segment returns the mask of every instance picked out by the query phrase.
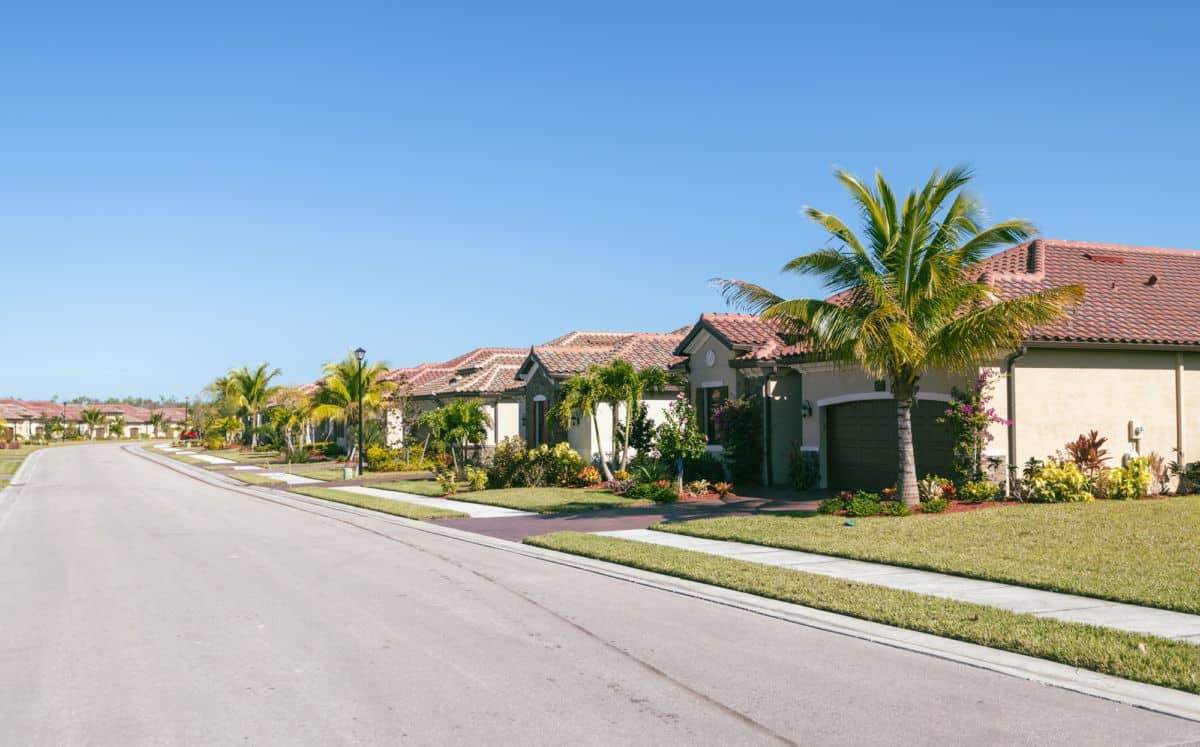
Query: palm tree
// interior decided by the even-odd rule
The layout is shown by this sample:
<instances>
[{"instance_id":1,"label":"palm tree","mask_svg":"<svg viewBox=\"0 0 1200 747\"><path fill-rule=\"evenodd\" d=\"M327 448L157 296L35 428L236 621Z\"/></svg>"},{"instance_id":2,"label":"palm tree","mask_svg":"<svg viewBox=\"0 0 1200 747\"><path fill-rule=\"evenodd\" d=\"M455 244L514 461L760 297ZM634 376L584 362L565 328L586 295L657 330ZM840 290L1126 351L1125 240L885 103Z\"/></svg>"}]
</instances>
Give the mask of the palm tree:
<instances>
[{"instance_id":1,"label":"palm tree","mask_svg":"<svg viewBox=\"0 0 1200 747\"><path fill-rule=\"evenodd\" d=\"M595 368L595 373L604 391L604 399L609 403L615 428L617 421L617 405L622 402L625 406L625 418L620 439L621 454L620 469L627 470L630 458L630 442L633 422L643 399L647 393L658 392L677 382L677 377L662 368L646 368L639 371L628 361L621 359L616 359L607 365Z\"/></svg>"},{"instance_id":2,"label":"palm tree","mask_svg":"<svg viewBox=\"0 0 1200 747\"><path fill-rule=\"evenodd\" d=\"M310 416L315 420L333 420L345 423L348 427L357 424L359 420L358 405L360 392L365 413L369 413L379 408L386 395L394 389L395 384L382 378L389 368L385 362L376 362L360 369L360 364L351 353L344 360L324 365L325 375L312 399L314 406ZM357 446L356 441L348 457L348 461L355 456Z\"/></svg>"},{"instance_id":3,"label":"palm tree","mask_svg":"<svg viewBox=\"0 0 1200 747\"><path fill-rule=\"evenodd\" d=\"M936 170L922 189L910 192L898 210L894 192L879 172L872 188L841 169L834 173L860 211L865 224L862 238L837 217L806 206L805 214L827 232L836 244L793 259L782 268L784 272L822 277L832 299L803 298L787 300L755 284L718 279L727 301L774 321L808 345L815 355L858 366L874 377L888 379L895 401L898 438L898 494L910 506L919 502L910 416L923 374L931 368L965 372L1018 346L1030 328L1056 320L1083 298L1083 286L1072 285L999 299L995 290L974 266L992 250L1028 240L1037 232L1031 223L1017 218L981 228L982 204L964 189L973 174L961 165L941 174Z\"/></svg>"},{"instance_id":4,"label":"palm tree","mask_svg":"<svg viewBox=\"0 0 1200 747\"><path fill-rule=\"evenodd\" d=\"M165 433L168 421L166 417L162 411L152 411L149 419L154 435L157 436Z\"/></svg>"},{"instance_id":5,"label":"palm tree","mask_svg":"<svg viewBox=\"0 0 1200 747\"><path fill-rule=\"evenodd\" d=\"M295 442L302 437L305 426L310 422L314 404L300 389L280 387L275 396L270 411L270 423L282 436L289 454L293 453L299 444Z\"/></svg>"},{"instance_id":6,"label":"palm tree","mask_svg":"<svg viewBox=\"0 0 1200 747\"><path fill-rule=\"evenodd\" d=\"M611 481L613 477L607 461L599 427L598 408L601 403L616 399L608 389L601 375L599 367L593 366L583 373L572 376L563 381L559 387L558 400L551 411L551 417L557 418L565 429L569 427L572 413L578 411L590 416L594 429L601 471L606 481Z\"/></svg>"},{"instance_id":7,"label":"palm tree","mask_svg":"<svg viewBox=\"0 0 1200 747\"><path fill-rule=\"evenodd\" d=\"M269 363L262 363L252 371L247 367L230 371L225 384L227 394L248 417L251 425L251 448L257 447L258 429L261 425L261 410L275 391L270 385L270 381L281 374L279 368L269 370ZM222 385L218 379L217 386Z\"/></svg>"},{"instance_id":8,"label":"palm tree","mask_svg":"<svg viewBox=\"0 0 1200 747\"><path fill-rule=\"evenodd\" d=\"M85 408L80 411L80 416L83 423L87 425L90 438L95 441L97 429L105 423L105 416L99 409L93 408Z\"/></svg>"},{"instance_id":9,"label":"palm tree","mask_svg":"<svg viewBox=\"0 0 1200 747\"><path fill-rule=\"evenodd\" d=\"M455 446L462 452L464 464L466 459L466 448L468 444L478 444L483 441L492 422L490 415L483 409L484 403L480 398L453 400L441 408L423 414L420 419L420 425L429 429L436 439L446 442L450 447L454 468L457 475L460 468Z\"/></svg>"},{"instance_id":10,"label":"palm tree","mask_svg":"<svg viewBox=\"0 0 1200 747\"><path fill-rule=\"evenodd\" d=\"M118 414L109 421L108 428L110 435L115 434L118 439L122 438L124 436L127 423L123 415Z\"/></svg>"}]
</instances>

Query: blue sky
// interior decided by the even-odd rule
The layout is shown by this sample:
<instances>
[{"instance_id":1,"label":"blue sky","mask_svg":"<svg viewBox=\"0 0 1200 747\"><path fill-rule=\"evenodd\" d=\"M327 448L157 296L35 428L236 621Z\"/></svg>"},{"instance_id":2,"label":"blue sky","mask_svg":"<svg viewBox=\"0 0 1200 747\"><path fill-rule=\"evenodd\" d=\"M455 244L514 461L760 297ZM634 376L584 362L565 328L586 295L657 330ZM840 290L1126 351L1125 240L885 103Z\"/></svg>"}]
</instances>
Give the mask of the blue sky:
<instances>
[{"instance_id":1,"label":"blue sky","mask_svg":"<svg viewBox=\"0 0 1200 747\"><path fill-rule=\"evenodd\" d=\"M778 266L824 241L798 212L805 203L854 217L830 175L835 164L865 175L878 168L905 189L939 165L970 163L993 218L1030 217L1047 237L1200 248L1196 225L1200 56L1192 39L1200 14L1186 4L1006 3L1004 10L966 4L612 3L581 5L210 3L189 14L164 14L163 4L44 4L36 16L7 10L0 28L0 286L0 396L190 395L227 368L270 360L291 384L314 380L325 362L359 345L395 366L444 359L479 345L530 346L572 329L669 330L724 306L706 280L715 275L751 279L796 296L820 292L810 281L781 277Z\"/></svg>"}]
</instances>

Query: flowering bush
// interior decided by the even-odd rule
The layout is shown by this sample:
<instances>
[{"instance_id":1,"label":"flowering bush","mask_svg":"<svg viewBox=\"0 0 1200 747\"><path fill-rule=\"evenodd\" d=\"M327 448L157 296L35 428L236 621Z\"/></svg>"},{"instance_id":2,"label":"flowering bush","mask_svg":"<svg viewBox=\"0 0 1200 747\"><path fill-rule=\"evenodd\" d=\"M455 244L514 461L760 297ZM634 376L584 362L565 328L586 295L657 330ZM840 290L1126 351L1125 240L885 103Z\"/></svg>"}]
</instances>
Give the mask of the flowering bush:
<instances>
[{"instance_id":1,"label":"flowering bush","mask_svg":"<svg viewBox=\"0 0 1200 747\"><path fill-rule=\"evenodd\" d=\"M1094 496L1088 491L1088 478L1073 462L1061 462L1050 460L1044 464L1028 471L1025 477L1024 484L1027 499L1036 502L1080 502L1094 500Z\"/></svg>"},{"instance_id":2,"label":"flowering bush","mask_svg":"<svg viewBox=\"0 0 1200 747\"><path fill-rule=\"evenodd\" d=\"M495 449L489 474L489 481L495 487L540 487L546 485L577 487L597 483L600 475L592 482L582 482L582 472L587 465L582 457L565 442L557 444L553 447L543 444L535 448L527 448L519 438L511 437L502 441Z\"/></svg>"},{"instance_id":3,"label":"flowering bush","mask_svg":"<svg viewBox=\"0 0 1200 747\"><path fill-rule=\"evenodd\" d=\"M984 371L977 378L972 387L966 390L953 388L951 402L937 422L949 425L953 432L955 441L954 456L954 470L960 482L983 480L982 457L983 449L992 439L989 427L994 424L1012 425L1010 420L1000 417L990 405L992 388L995 376L991 371Z\"/></svg>"},{"instance_id":4,"label":"flowering bush","mask_svg":"<svg viewBox=\"0 0 1200 747\"><path fill-rule=\"evenodd\" d=\"M581 486L587 486L594 485L600 482L601 475L597 468L589 465L584 467L577 473L576 480Z\"/></svg>"},{"instance_id":5,"label":"flowering bush","mask_svg":"<svg viewBox=\"0 0 1200 747\"><path fill-rule=\"evenodd\" d=\"M924 502L941 499L945 496L948 487L953 490L953 484L944 478L934 475L926 475L926 477L918 481L918 489L920 501Z\"/></svg>"},{"instance_id":6,"label":"flowering bush","mask_svg":"<svg viewBox=\"0 0 1200 747\"><path fill-rule=\"evenodd\" d=\"M697 496L704 495L710 492L710 485L709 481L701 479L690 482L685 485L684 492L690 496Z\"/></svg>"},{"instance_id":7,"label":"flowering bush","mask_svg":"<svg viewBox=\"0 0 1200 747\"><path fill-rule=\"evenodd\" d=\"M1152 477L1149 461L1142 456L1129 460L1124 467L1118 467L1104 472L1098 480L1097 492L1102 497L1120 500L1140 499L1149 493Z\"/></svg>"},{"instance_id":8,"label":"flowering bush","mask_svg":"<svg viewBox=\"0 0 1200 747\"><path fill-rule=\"evenodd\" d=\"M603 483L602 487L607 489L615 495L622 496L626 495L635 484L633 480L625 479L615 479Z\"/></svg>"},{"instance_id":9,"label":"flowering bush","mask_svg":"<svg viewBox=\"0 0 1200 747\"><path fill-rule=\"evenodd\" d=\"M712 485L713 490L720 498L724 498L732 492L734 486L731 483L722 481L723 482L718 482Z\"/></svg>"}]
</instances>

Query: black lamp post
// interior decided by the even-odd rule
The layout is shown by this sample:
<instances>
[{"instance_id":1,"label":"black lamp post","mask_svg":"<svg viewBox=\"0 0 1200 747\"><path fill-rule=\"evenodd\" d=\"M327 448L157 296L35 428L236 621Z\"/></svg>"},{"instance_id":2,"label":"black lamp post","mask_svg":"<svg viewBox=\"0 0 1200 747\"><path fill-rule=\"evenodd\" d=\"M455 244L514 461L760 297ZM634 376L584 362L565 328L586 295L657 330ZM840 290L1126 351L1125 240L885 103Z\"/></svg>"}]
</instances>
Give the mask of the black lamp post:
<instances>
[{"instance_id":1,"label":"black lamp post","mask_svg":"<svg viewBox=\"0 0 1200 747\"><path fill-rule=\"evenodd\" d=\"M364 412L363 411L363 378L364 360L366 352L363 348L359 347L354 351L354 355L358 363L358 390L357 394L358 416L358 446L357 473L360 478L363 473L363 446L364 442L363 427Z\"/></svg>"}]
</instances>

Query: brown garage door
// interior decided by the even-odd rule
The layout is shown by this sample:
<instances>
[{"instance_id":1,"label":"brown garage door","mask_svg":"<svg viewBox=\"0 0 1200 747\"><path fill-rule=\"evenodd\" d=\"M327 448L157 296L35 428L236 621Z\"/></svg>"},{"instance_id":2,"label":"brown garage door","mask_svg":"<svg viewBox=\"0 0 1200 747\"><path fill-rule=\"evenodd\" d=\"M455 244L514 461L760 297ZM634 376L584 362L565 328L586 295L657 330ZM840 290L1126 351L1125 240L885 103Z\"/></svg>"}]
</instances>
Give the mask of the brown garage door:
<instances>
[{"instance_id":1,"label":"brown garage door","mask_svg":"<svg viewBox=\"0 0 1200 747\"><path fill-rule=\"evenodd\" d=\"M895 485L898 467L898 441L895 423L895 404L893 400L868 400L830 406L826 413L829 486L834 489L854 489L877 490ZM935 420L944 412L945 404L938 401L919 401L913 412L914 445L918 478L927 474L949 475L953 464L953 442L948 428Z\"/></svg>"}]
</instances>

